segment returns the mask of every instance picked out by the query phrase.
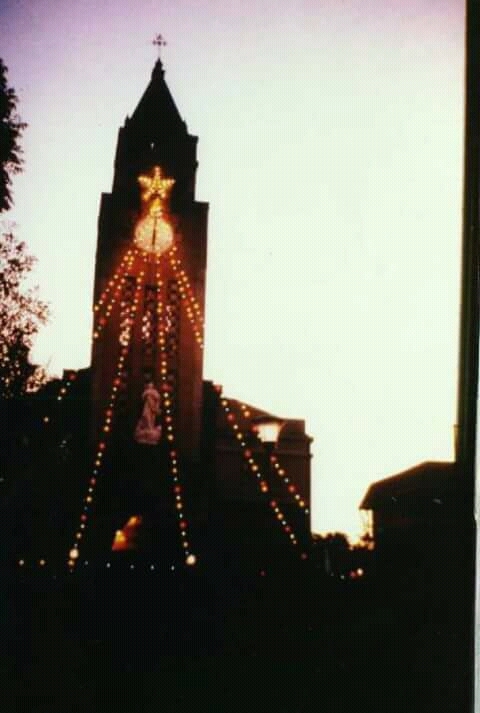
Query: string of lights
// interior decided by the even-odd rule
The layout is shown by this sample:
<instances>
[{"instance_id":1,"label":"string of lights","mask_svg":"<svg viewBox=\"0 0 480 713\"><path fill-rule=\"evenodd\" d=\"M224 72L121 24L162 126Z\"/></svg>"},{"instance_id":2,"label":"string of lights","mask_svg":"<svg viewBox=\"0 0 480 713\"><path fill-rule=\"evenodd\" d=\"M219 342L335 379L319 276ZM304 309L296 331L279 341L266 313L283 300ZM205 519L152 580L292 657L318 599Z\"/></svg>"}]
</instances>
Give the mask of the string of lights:
<instances>
[{"instance_id":1,"label":"string of lights","mask_svg":"<svg viewBox=\"0 0 480 713\"><path fill-rule=\"evenodd\" d=\"M122 332L121 339L119 339L120 349L107 407L104 413L104 417L100 435L94 459L92 474L86 496L83 501L83 509L79 526L75 534L75 540L69 553L68 566L72 572L79 557L80 540L84 537L90 511L93 506L96 485L102 472L103 463L115 414L115 408L121 382L121 376L129 349L141 292L144 281L145 272L140 270L133 299L129 313L129 320Z\"/></svg>"},{"instance_id":2,"label":"string of lights","mask_svg":"<svg viewBox=\"0 0 480 713\"><path fill-rule=\"evenodd\" d=\"M204 343L203 338L204 322L200 306L195 296L186 272L183 268L182 263L178 255L178 249L175 244L170 251L169 256L169 260L178 283L181 299L186 311L187 317L192 327L197 344L203 349Z\"/></svg>"},{"instance_id":3,"label":"string of lights","mask_svg":"<svg viewBox=\"0 0 480 713\"><path fill-rule=\"evenodd\" d=\"M123 275L125 266L132 256L138 254L138 250L135 248L129 248L125 253L122 258L117 269L107 284L106 288L102 292L98 300L93 309L95 312L99 312L109 294L113 289L120 276Z\"/></svg>"},{"instance_id":4,"label":"string of lights","mask_svg":"<svg viewBox=\"0 0 480 713\"><path fill-rule=\"evenodd\" d=\"M158 326L158 342L160 357L160 367L161 393L163 409L163 420L168 449L170 473L178 527L185 563L190 566L196 564L196 556L191 552L188 531L188 523L185 517L183 498L183 487L181 482L177 448L175 443L174 414L174 406L175 394L173 385L168 382L168 359L164 317L164 306L161 296L161 289L163 285L159 270L156 275L158 300L157 304Z\"/></svg>"},{"instance_id":5,"label":"string of lights","mask_svg":"<svg viewBox=\"0 0 480 713\"><path fill-rule=\"evenodd\" d=\"M107 285L93 309L95 314L99 312L105 304L109 295L111 295L106 307L105 315L101 316L96 314L97 321L94 327L93 338L97 339L107 323L112 311L121 291L121 288L125 282L125 275L131 274L134 258L139 255L139 251L135 248L131 248L125 252L116 271ZM70 372L61 379L57 396L57 401L62 401L67 395L73 382L76 378L75 372ZM47 424L50 418L45 416L43 420Z\"/></svg>"},{"instance_id":6,"label":"string of lights","mask_svg":"<svg viewBox=\"0 0 480 713\"><path fill-rule=\"evenodd\" d=\"M293 498L293 500L300 510L302 510L307 516L309 513L309 509L305 499L299 491L297 486L293 483L287 472L285 467L281 465L276 454L272 453L270 457L270 463L276 474L284 485L288 492ZM248 420L250 416L250 412L247 405L243 404L240 404L240 409L244 418ZM264 447L259 435L255 432L258 441L262 448Z\"/></svg>"},{"instance_id":7,"label":"string of lights","mask_svg":"<svg viewBox=\"0 0 480 713\"><path fill-rule=\"evenodd\" d=\"M76 372L69 372L62 380L60 386L57 397L57 401L61 401L64 399L73 383L76 379Z\"/></svg>"},{"instance_id":8,"label":"string of lights","mask_svg":"<svg viewBox=\"0 0 480 713\"><path fill-rule=\"evenodd\" d=\"M228 399L222 398L220 403L226 415L226 421L232 430L237 441L242 450L243 456L248 466L251 473L255 476L259 490L263 494L267 494L270 490L268 482L265 477L255 459L252 451L248 446L245 435L239 425L235 414ZM278 503L275 499L271 499L268 504L274 515L293 546L298 546L298 539L292 526L287 520Z\"/></svg>"},{"instance_id":9,"label":"string of lights","mask_svg":"<svg viewBox=\"0 0 480 713\"><path fill-rule=\"evenodd\" d=\"M118 269L114 275L94 307L94 312L99 313L102 308L106 304L104 314L97 314L97 318L94 326L93 335L94 340L98 339L108 322L114 307L120 297L127 278L132 274L132 269L137 252L134 249L127 251L121 263L125 268L121 277Z\"/></svg>"}]
</instances>

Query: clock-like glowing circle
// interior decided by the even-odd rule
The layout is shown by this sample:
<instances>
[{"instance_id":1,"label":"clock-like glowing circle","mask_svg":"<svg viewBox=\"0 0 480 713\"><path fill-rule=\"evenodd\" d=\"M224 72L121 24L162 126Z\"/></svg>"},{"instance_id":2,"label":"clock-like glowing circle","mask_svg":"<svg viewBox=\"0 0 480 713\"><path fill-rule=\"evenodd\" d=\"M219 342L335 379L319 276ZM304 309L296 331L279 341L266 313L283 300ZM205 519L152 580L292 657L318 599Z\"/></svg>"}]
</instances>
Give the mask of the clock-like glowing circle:
<instances>
[{"instance_id":1,"label":"clock-like glowing circle","mask_svg":"<svg viewBox=\"0 0 480 713\"><path fill-rule=\"evenodd\" d=\"M137 247L146 252L160 255L170 249L173 244L173 231L169 220L168 203L170 192L175 182L173 178L165 178L160 167L155 166L149 176L145 175L139 176L138 180L143 191L141 196L144 207L142 214L135 228L134 235L134 241Z\"/></svg>"},{"instance_id":2,"label":"clock-like glowing circle","mask_svg":"<svg viewBox=\"0 0 480 713\"><path fill-rule=\"evenodd\" d=\"M140 220L135 229L135 236L134 243L143 251L160 255L169 249L173 243L173 231L170 225L164 218L150 215Z\"/></svg>"}]
</instances>

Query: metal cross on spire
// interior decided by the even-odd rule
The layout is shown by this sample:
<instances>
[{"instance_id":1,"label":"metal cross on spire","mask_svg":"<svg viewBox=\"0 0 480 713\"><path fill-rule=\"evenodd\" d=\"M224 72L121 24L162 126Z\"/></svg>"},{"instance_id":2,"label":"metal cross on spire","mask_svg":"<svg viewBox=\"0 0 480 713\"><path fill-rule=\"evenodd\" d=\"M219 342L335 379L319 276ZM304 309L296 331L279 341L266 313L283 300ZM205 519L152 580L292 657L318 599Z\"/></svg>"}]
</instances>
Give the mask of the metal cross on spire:
<instances>
[{"instance_id":1,"label":"metal cross on spire","mask_svg":"<svg viewBox=\"0 0 480 713\"><path fill-rule=\"evenodd\" d=\"M167 43L164 38L161 34L157 34L154 38L152 42L153 45L157 46L158 50L158 59L161 60L161 48L167 44Z\"/></svg>"}]
</instances>

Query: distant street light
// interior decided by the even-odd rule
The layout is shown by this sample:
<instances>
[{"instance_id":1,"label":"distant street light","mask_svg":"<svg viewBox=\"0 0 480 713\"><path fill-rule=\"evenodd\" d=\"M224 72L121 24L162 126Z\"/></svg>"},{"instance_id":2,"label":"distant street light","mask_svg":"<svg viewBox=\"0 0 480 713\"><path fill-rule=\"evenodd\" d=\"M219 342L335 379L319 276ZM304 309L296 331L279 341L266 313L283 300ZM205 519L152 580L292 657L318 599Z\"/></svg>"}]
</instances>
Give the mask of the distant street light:
<instances>
[{"instance_id":1,"label":"distant street light","mask_svg":"<svg viewBox=\"0 0 480 713\"><path fill-rule=\"evenodd\" d=\"M274 417L267 416L263 417L259 417L253 420L253 430L258 436L264 445L266 450L272 452L277 444L280 433L285 423L283 420L277 419Z\"/></svg>"},{"instance_id":2,"label":"distant street light","mask_svg":"<svg viewBox=\"0 0 480 713\"><path fill-rule=\"evenodd\" d=\"M264 447L265 460L264 469L264 474L266 481L270 480L270 476L272 473L272 455L277 445L280 433L285 423L283 420L268 416L262 416L252 420L252 429L258 436ZM267 490L263 492L269 491L266 485Z\"/></svg>"},{"instance_id":3,"label":"distant street light","mask_svg":"<svg viewBox=\"0 0 480 713\"><path fill-rule=\"evenodd\" d=\"M272 474L272 455L277 445L280 434L285 422L282 420L269 416L265 416L256 418L252 420L252 431L256 433L263 445L264 455L263 478L260 482L260 488L263 493L267 493L271 488L271 484L274 479L270 477ZM286 525L286 522L282 522L282 525Z\"/></svg>"}]
</instances>

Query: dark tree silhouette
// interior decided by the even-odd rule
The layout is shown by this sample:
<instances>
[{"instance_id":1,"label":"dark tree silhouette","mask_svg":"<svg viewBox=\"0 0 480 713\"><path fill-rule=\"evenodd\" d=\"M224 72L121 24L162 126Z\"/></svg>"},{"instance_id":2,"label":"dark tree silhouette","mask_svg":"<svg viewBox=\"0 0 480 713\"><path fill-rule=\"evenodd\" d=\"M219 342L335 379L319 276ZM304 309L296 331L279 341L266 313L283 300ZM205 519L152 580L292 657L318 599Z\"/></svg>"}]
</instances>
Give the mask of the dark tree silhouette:
<instances>
[{"instance_id":1,"label":"dark tree silhouette","mask_svg":"<svg viewBox=\"0 0 480 713\"><path fill-rule=\"evenodd\" d=\"M15 237L12 232L3 233L0 244L0 398L8 398L22 396L28 388L36 370L29 360L29 352L32 345L32 341L40 326L46 322L48 315L48 306L38 298L37 288L25 288L24 282L35 262L35 258L28 253L26 245Z\"/></svg>"},{"instance_id":2,"label":"dark tree silhouette","mask_svg":"<svg viewBox=\"0 0 480 713\"><path fill-rule=\"evenodd\" d=\"M8 69L0 57L0 213L12 207L13 201L11 191L11 176L20 172L23 164L22 151L19 141L27 124L21 120L17 112L18 98L13 88L8 86L7 75Z\"/></svg>"},{"instance_id":3,"label":"dark tree silhouette","mask_svg":"<svg viewBox=\"0 0 480 713\"><path fill-rule=\"evenodd\" d=\"M23 282L35 264L35 258L28 253L26 245L15 237L12 232L3 232L0 242L0 399L22 396L28 388L29 383L33 385L37 379L37 369L28 360L33 337L48 317L48 307L38 297L36 289L25 289ZM20 142L26 123L22 122L17 112L18 98L13 88L8 86L6 65L0 57L0 213L12 207L13 201L11 188L12 176L22 170L23 160Z\"/></svg>"}]
</instances>

